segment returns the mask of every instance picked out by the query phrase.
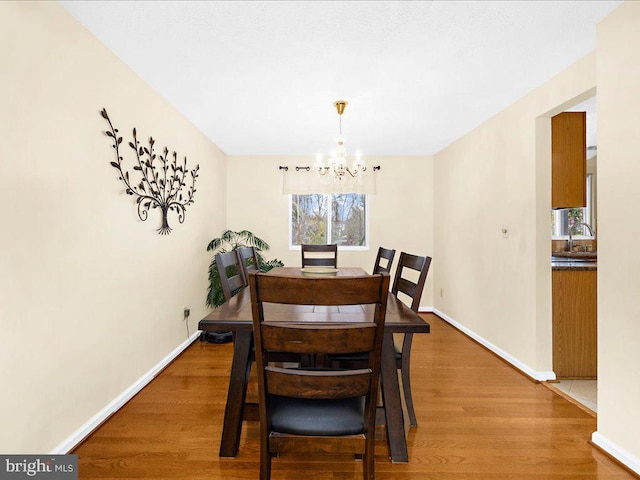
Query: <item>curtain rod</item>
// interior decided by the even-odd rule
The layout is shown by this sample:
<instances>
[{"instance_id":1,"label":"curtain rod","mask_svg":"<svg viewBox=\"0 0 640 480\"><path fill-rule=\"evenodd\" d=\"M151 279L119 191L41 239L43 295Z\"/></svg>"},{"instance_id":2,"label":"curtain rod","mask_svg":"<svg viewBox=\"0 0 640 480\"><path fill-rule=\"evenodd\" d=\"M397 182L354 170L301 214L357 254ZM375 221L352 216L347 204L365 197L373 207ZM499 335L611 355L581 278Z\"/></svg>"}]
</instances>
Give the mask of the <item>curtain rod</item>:
<instances>
[{"instance_id":1,"label":"curtain rod","mask_svg":"<svg viewBox=\"0 0 640 480\"><path fill-rule=\"evenodd\" d=\"M308 166L296 166L296 171L304 170L306 171L310 171L310 167ZM289 171L289 167L287 166L279 166L279 170ZM379 165L377 166L373 166L373 172L381 170L381 166Z\"/></svg>"}]
</instances>

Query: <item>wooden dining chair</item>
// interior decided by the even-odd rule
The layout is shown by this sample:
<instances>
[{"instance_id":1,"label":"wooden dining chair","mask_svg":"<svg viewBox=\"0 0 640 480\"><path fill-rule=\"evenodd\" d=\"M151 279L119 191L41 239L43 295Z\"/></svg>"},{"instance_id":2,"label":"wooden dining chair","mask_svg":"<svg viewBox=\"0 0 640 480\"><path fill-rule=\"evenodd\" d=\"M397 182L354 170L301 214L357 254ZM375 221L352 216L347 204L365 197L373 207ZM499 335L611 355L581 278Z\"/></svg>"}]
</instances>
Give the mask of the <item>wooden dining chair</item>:
<instances>
[{"instance_id":1,"label":"wooden dining chair","mask_svg":"<svg viewBox=\"0 0 640 480\"><path fill-rule=\"evenodd\" d=\"M380 374L381 351L389 283L389 276L385 274L358 277L298 278L251 273L249 277L252 304L259 399L260 433L260 480L270 480L272 457L285 452L325 453L330 454L347 453L362 456L364 480L374 480L374 452L376 403ZM264 303L279 304L334 306L372 304L376 306L367 310L371 316L364 322L342 323L307 323L289 318L277 319L277 309L264 309ZM302 355L358 353L367 355L366 365L356 369L335 369L311 367L285 368L273 364L272 355L280 352L291 352Z\"/></svg>"},{"instance_id":2,"label":"wooden dining chair","mask_svg":"<svg viewBox=\"0 0 640 480\"><path fill-rule=\"evenodd\" d=\"M248 279L248 274L252 271L260 271L260 266L259 261L255 247L243 247L236 250L239 258L239 262L242 267L245 279Z\"/></svg>"},{"instance_id":3,"label":"wooden dining chair","mask_svg":"<svg viewBox=\"0 0 640 480\"><path fill-rule=\"evenodd\" d=\"M221 282L221 285L225 299L228 301L238 290L247 286L247 281L238 255L236 251L230 251L232 252L219 253L215 255L217 267Z\"/></svg>"},{"instance_id":4,"label":"wooden dining chair","mask_svg":"<svg viewBox=\"0 0 640 480\"><path fill-rule=\"evenodd\" d=\"M431 257L425 256L417 256L403 252L401 252L391 292L404 302L403 298L405 294L410 301L410 308L417 313L431 261ZM410 356L413 334L405 333L403 337L401 347L396 346L395 355L397 369L400 373L402 380L403 394L411 426L418 426L412 397L410 373ZM363 363L363 358L357 354L348 355L330 355L327 363L333 367L345 367L354 368ZM416 281L409 279L418 277Z\"/></svg>"},{"instance_id":5,"label":"wooden dining chair","mask_svg":"<svg viewBox=\"0 0 640 480\"><path fill-rule=\"evenodd\" d=\"M323 266L337 268L337 259L338 251L337 244L317 245L301 244L302 267L319 266Z\"/></svg>"},{"instance_id":6,"label":"wooden dining chair","mask_svg":"<svg viewBox=\"0 0 640 480\"><path fill-rule=\"evenodd\" d=\"M393 261L395 254L395 249L388 249L381 247L379 247L373 270L373 274L385 272L390 274Z\"/></svg>"},{"instance_id":7,"label":"wooden dining chair","mask_svg":"<svg viewBox=\"0 0 640 480\"><path fill-rule=\"evenodd\" d=\"M401 252L391 292L402 301L402 297L398 294L406 295L411 301L410 308L417 313L432 258L428 256L418 256ZM417 421L414 408L411 389L410 368L410 356L413 334L405 332L401 349L396 348L396 367L400 370L401 374L405 402L411 426L417 426ZM407 274L413 270L413 275L417 275L417 281L410 280Z\"/></svg>"}]
</instances>

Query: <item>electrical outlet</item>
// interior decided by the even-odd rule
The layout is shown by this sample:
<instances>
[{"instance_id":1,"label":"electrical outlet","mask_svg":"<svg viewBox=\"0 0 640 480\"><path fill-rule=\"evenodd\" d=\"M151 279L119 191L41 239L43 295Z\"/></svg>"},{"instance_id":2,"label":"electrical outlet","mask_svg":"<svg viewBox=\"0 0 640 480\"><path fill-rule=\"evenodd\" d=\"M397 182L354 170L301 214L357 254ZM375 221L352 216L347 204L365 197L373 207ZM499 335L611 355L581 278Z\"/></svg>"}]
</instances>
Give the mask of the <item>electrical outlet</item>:
<instances>
[{"instance_id":1,"label":"electrical outlet","mask_svg":"<svg viewBox=\"0 0 640 480\"><path fill-rule=\"evenodd\" d=\"M190 314L190 309L187 307L185 307L184 310L184 319L187 320L189 318Z\"/></svg>"}]
</instances>

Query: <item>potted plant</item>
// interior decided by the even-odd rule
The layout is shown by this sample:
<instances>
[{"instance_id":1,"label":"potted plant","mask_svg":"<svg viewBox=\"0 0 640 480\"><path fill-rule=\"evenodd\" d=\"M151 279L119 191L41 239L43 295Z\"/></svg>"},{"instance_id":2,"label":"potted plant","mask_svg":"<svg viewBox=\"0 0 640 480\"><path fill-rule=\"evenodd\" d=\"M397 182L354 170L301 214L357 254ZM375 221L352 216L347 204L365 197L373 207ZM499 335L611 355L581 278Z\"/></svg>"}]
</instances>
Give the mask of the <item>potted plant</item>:
<instances>
[{"instance_id":1,"label":"potted plant","mask_svg":"<svg viewBox=\"0 0 640 480\"><path fill-rule=\"evenodd\" d=\"M209 267L209 283L206 304L211 307L219 307L225 300L222 289L216 261L215 254L233 251L243 247L255 247L258 259L260 271L265 272L270 270L275 267L280 267L284 265L283 262L277 259L266 261L261 252L268 250L271 247L263 240L247 230L236 232L229 230L225 230L221 236L210 241L207 247L207 251L213 251L214 256Z\"/></svg>"}]
</instances>

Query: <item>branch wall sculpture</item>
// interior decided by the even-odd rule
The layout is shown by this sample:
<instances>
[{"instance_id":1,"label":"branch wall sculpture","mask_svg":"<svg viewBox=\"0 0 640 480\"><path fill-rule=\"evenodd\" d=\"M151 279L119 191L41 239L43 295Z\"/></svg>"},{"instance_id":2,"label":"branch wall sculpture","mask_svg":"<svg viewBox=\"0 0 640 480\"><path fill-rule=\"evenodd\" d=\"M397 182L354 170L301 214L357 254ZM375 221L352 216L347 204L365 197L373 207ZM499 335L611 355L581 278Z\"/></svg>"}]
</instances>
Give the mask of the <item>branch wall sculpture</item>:
<instances>
[{"instance_id":1,"label":"branch wall sculpture","mask_svg":"<svg viewBox=\"0 0 640 480\"><path fill-rule=\"evenodd\" d=\"M186 211L186 207L194 202L195 181L198 176L199 164L192 170L188 171L186 156L179 166L175 150L170 156L168 148L165 146L162 154L158 155L154 152L154 139L150 136L148 148L141 146L137 138L136 128L133 128L133 142L129 142L129 146L135 153L136 160L132 170L139 173L139 181L132 180L129 172L123 169L120 147L123 139L118 133L118 129L114 127L104 107L101 111L101 116L109 123L109 129L104 133L112 139L117 161L112 161L111 165L118 171L119 178L124 184L126 194L136 197L138 215L141 220L146 221L150 209L160 208L162 213L162 226L157 230L159 234L168 234L173 230L169 227L167 215L169 211L175 211L178 216L179 224L184 222ZM186 192L181 192L186 185L187 173L191 176L191 183Z\"/></svg>"}]
</instances>

